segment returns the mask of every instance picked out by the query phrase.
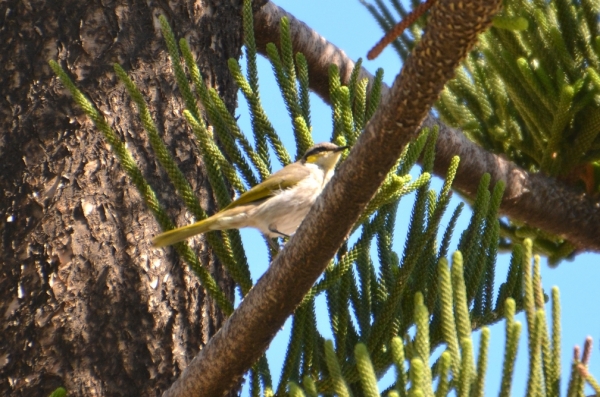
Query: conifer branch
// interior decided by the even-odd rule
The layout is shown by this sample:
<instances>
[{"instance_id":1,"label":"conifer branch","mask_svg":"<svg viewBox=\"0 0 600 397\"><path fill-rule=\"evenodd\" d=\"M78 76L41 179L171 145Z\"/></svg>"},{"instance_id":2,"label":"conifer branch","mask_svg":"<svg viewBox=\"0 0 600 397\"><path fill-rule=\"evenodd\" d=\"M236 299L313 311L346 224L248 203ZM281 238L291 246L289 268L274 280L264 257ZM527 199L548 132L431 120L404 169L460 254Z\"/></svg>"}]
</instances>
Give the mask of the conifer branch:
<instances>
[{"instance_id":1,"label":"conifer branch","mask_svg":"<svg viewBox=\"0 0 600 397\"><path fill-rule=\"evenodd\" d=\"M195 395L218 396L227 391L262 354L285 320L301 302L304 296L327 266L366 206L397 161L403 149L410 140L417 136L419 128L444 85L452 76L456 67L474 44L478 34L487 28L500 5L500 1L476 0L440 0L432 10L429 28L406 63L395 84L357 141L349 156L342 164L297 231L276 258L267 271L246 296L238 308L189 365L178 379L164 395ZM328 352L327 364L331 373L336 364L335 356ZM263 25L258 21L255 26Z\"/></svg>"},{"instance_id":2,"label":"conifer branch","mask_svg":"<svg viewBox=\"0 0 600 397\"><path fill-rule=\"evenodd\" d=\"M454 187L473 198L483 173L489 173L492 177L492 184L502 181L507 184L500 211L515 220L560 236L568 240L579 249L600 251L600 203L585 195L576 192L561 182L538 173L530 173L502 157L489 152L469 140L459 131L445 125L429 114L421 126L426 127L440 126L440 134L437 145L435 166L434 170L437 175L444 176L453 156L458 155L461 159L461 164L454 182ZM348 84L354 64L342 50L334 46L305 24L273 3L267 2L255 15L255 33L258 51L264 55L266 43L279 41L279 21L284 16L288 17L294 50L304 54L308 63L310 88L330 104L329 67L332 63L337 65L342 84ZM375 79L366 69L361 69L357 80L368 78L370 87ZM382 85L382 97L386 97L390 87ZM394 133L401 129L397 127Z\"/></svg>"}]
</instances>

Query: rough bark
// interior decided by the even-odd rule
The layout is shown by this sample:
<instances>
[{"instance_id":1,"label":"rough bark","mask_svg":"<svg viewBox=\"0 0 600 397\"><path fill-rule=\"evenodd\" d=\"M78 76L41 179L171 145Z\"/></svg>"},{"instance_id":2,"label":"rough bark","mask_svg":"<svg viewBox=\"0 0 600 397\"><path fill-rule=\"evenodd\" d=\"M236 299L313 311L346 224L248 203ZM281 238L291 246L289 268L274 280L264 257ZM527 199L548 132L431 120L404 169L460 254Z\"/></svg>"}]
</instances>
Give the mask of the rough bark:
<instances>
[{"instance_id":1,"label":"rough bark","mask_svg":"<svg viewBox=\"0 0 600 397\"><path fill-rule=\"evenodd\" d=\"M403 147L418 133L418 129L445 84L466 53L474 44L477 36L491 24L491 18L500 7L501 1L477 0L439 0L432 9L428 29L397 77L394 86L353 147L347 159L342 164L294 235L222 328L211 340L164 396L219 396L225 393L262 354L274 336L324 270L397 159Z\"/></svg>"},{"instance_id":2,"label":"rough bark","mask_svg":"<svg viewBox=\"0 0 600 397\"><path fill-rule=\"evenodd\" d=\"M548 177L541 173L530 173L500 155L489 152L469 140L459 131L445 125L429 113L422 126L432 127L436 125L440 127L434 172L444 178L453 155L460 155L461 161L453 186L474 199L481 178L484 173L490 173L493 184L500 181L505 182L506 188L500 211L513 219L565 238L581 250L600 251L600 205L598 197L587 195L558 180ZM266 54L265 46L268 42L279 43L279 22L284 15L289 18L294 51L303 52L308 62L310 88L330 104L329 92L328 69L331 63L338 66L342 83L347 85L355 63L340 49L325 39L304 23L273 3L269 3L255 13L255 32L258 49L262 54ZM363 67L359 78L369 78L372 82L373 76ZM386 96L390 88L384 85L381 96Z\"/></svg>"},{"instance_id":3,"label":"rough bark","mask_svg":"<svg viewBox=\"0 0 600 397\"><path fill-rule=\"evenodd\" d=\"M0 396L46 396L58 386L65 386L70 395L93 396L155 396L167 388L222 324L223 316L173 250L151 249L150 238L160 230L98 131L82 113L46 64L52 58L64 67L126 142L161 200L179 225L191 221L156 163L131 101L111 70L115 61L125 68L146 97L156 123L206 209L214 209L212 195L192 135L181 116L183 104L175 85L157 17L164 13L178 37L188 38L208 84L217 88L232 111L236 105L236 90L229 76L226 60L241 55L241 1L223 2L212 0L179 2L118 0L112 2L82 1L11 0L0 3L0 58L3 71L0 75L0 305ZM198 244L201 259L232 300L233 285L202 240Z\"/></svg>"}]
</instances>

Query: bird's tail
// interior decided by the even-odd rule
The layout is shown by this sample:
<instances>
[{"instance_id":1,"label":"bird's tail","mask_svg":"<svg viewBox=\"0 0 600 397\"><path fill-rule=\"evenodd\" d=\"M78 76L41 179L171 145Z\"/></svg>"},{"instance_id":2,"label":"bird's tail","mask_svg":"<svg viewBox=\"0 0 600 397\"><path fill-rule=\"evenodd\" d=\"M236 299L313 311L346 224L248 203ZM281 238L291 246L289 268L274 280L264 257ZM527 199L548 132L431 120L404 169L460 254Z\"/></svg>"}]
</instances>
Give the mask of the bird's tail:
<instances>
[{"instance_id":1,"label":"bird's tail","mask_svg":"<svg viewBox=\"0 0 600 397\"><path fill-rule=\"evenodd\" d=\"M184 240L192 236L213 230L211 227L215 222L214 216L210 218L206 219L187 226L174 229L155 236L152 241L153 247L161 247L174 244Z\"/></svg>"}]
</instances>

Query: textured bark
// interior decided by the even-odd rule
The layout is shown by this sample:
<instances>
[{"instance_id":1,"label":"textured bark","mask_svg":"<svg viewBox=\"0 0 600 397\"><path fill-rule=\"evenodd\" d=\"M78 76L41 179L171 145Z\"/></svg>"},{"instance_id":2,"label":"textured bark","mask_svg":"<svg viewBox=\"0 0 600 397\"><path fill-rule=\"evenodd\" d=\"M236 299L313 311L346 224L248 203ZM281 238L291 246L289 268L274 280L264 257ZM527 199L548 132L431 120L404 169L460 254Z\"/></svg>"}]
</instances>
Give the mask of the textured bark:
<instances>
[{"instance_id":1,"label":"textured bark","mask_svg":"<svg viewBox=\"0 0 600 397\"><path fill-rule=\"evenodd\" d=\"M500 211L511 218L562 237L568 240L581 250L600 251L600 204L599 199L576 190L560 181L540 173L530 173L503 157L487 151L469 140L459 131L445 125L429 113L422 125L428 127L439 126L440 132L437 143L436 158L434 172L444 178L453 155L460 155L461 161L453 186L474 199L481 178L484 173L489 173L492 178L492 184L502 180L506 186ZM255 32L258 49L261 53L266 54L265 46L268 42L279 43L279 22L284 15L289 18L294 51L302 52L306 57L308 64L310 88L330 104L328 70L331 63L339 67L342 84L348 84L352 70L355 64L345 53L295 17L273 3L269 3L255 14ZM373 76L362 67L359 79L367 78L372 82ZM381 96L386 96L390 88L384 85Z\"/></svg>"},{"instance_id":2,"label":"textured bark","mask_svg":"<svg viewBox=\"0 0 600 397\"><path fill-rule=\"evenodd\" d=\"M217 88L232 111L236 104L236 90L229 76L226 60L241 55L241 1L223 2L212 0L179 2L118 0L112 2L84 1L9 0L0 3L0 67L0 211L0 396L46 396L58 386L65 386L70 395L101 396L159 396L183 370L222 323L223 317L193 275L171 250L151 249L150 238L160 230L99 132L78 108L46 63L53 58L65 68L125 141L162 201L180 225L190 221L163 172L159 170L128 95L111 70L115 61L125 68L146 97L157 125L206 209L214 209L212 195L192 135L181 116L183 104L176 87L157 18L164 13L178 37L188 38L208 84ZM200 258L232 300L234 286L203 242L199 242Z\"/></svg>"},{"instance_id":3,"label":"textured bark","mask_svg":"<svg viewBox=\"0 0 600 397\"><path fill-rule=\"evenodd\" d=\"M237 309L164 396L219 396L226 392L262 354L276 333L322 273L399 156L402 149L417 132L420 125L447 81L466 53L474 44L477 36L491 24L491 18L500 7L500 0L439 0L432 9L428 29L396 79L394 86L353 147L347 159L342 164L294 235L275 259L267 271L245 297Z\"/></svg>"}]
</instances>

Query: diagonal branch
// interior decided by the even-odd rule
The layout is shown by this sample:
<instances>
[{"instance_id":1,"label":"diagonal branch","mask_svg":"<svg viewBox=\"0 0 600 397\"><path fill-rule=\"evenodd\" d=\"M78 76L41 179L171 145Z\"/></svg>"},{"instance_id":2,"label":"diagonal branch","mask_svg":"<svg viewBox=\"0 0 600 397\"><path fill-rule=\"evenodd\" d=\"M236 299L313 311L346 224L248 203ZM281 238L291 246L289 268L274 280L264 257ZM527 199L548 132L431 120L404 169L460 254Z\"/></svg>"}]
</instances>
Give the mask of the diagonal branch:
<instances>
[{"instance_id":1,"label":"diagonal branch","mask_svg":"<svg viewBox=\"0 0 600 397\"><path fill-rule=\"evenodd\" d=\"M420 126L443 87L468 50L474 45L477 35L490 25L492 15L499 9L501 0L440 0L432 10L429 27L412 55L406 62L392 89L352 149L346 161L342 164L297 231L263 276L220 330L208 343L167 392L165 396L219 396L226 392L263 353L274 336L328 264L410 139L416 135Z\"/></svg>"},{"instance_id":2,"label":"diagonal branch","mask_svg":"<svg viewBox=\"0 0 600 397\"><path fill-rule=\"evenodd\" d=\"M506 188L500 211L512 219L563 237L580 249L600 251L600 202L572 189L561 182L538 173L529 173L503 157L489 152L470 141L460 132L445 125L429 113L422 126L439 126L440 130L437 146L435 173L444 177L451 159L455 154L461 157L461 163L454 182L454 187L474 198L481 176L485 173L491 174L493 183L504 181ZM331 63L338 65L343 83L348 83L354 63L343 51L327 41L312 29L278 6L269 2L255 14L255 34L258 47L262 54L266 54L265 45L269 42L279 43L279 22L284 15L290 19L293 46L295 50L304 54L309 64L310 80L310 88L330 104L328 81L328 68ZM373 76L363 68L360 77L373 80ZM383 96L387 95L389 87L383 86Z\"/></svg>"}]
</instances>

